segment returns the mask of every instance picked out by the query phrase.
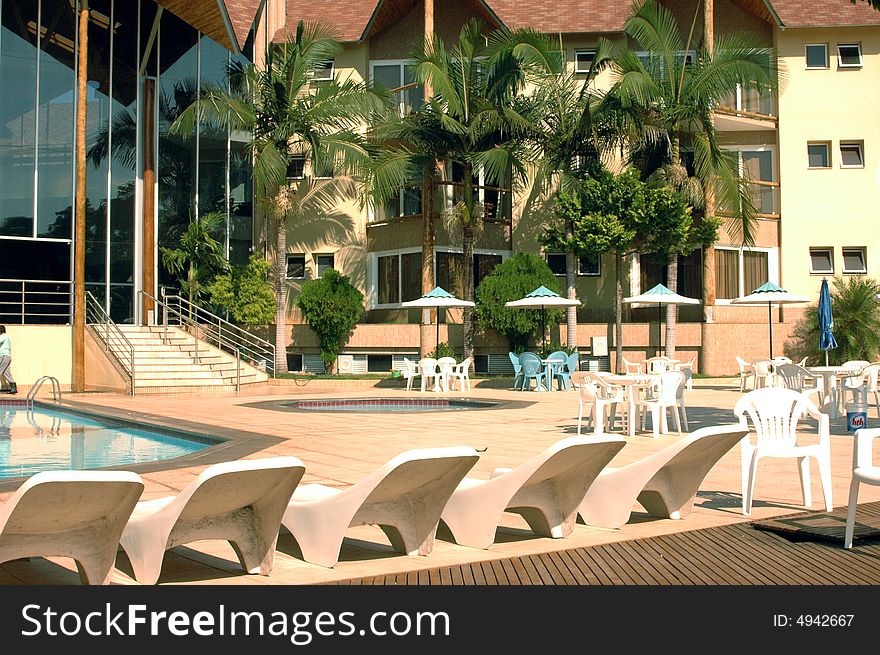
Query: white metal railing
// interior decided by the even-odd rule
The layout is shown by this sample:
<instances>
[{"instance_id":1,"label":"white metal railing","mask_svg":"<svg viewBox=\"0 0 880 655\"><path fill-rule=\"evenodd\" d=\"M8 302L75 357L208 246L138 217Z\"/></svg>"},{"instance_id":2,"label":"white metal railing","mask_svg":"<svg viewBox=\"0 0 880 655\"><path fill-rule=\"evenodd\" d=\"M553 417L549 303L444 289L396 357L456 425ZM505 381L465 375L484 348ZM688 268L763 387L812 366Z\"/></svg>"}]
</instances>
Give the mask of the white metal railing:
<instances>
[{"instance_id":1,"label":"white metal railing","mask_svg":"<svg viewBox=\"0 0 880 655\"><path fill-rule=\"evenodd\" d=\"M158 325L179 327L194 336L194 359L198 364L199 356L199 338L226 352L235 355L238 360L243 359L258 369L264 370L274 378L275 345L239 327L203 308L177 295L166 295L162 301L143 291L139 291L138 303L141 307L145 298L156 304L156 319Z\"/></svg>"},{"instance_id":2,"label":"white metal railing","mask_svg":"<svg viewBox=\"0 0 880 655\"><path fill-rule=\"evenodd\" d=\"M130 383L130 395L135 396L135 350L133 345L116 323L112 320L104 308L91 293L87 291L86 296L85 319L86 323L94 332L104 346L106 351L118 362L129 377Z\"/></svg>"},{"instance_id":3,"label":"white metal railing","mask_svg":"<svg viewBox=\"0 0 880 655\"><path fill-rule=\"evenodd\" d=\"M61 391L59 382L55 377L44 375L39 378L32 386L27 395L26 400L26 410L33 410L34 400L36 395L45 382L50 382L52 387L52 392L53 402L57 404L61 402Z\"/></svg>"},{"instance_id":4,"label":"white metal railing","mask_svg":"<svg viewBox=\"0 0 880 655\"><path fill-rule=\"evenodd\" d=\"M72 323L73 289L71 281L13 279L0 279L0 324L63 324Z\"/></svg>"}]
</instances>

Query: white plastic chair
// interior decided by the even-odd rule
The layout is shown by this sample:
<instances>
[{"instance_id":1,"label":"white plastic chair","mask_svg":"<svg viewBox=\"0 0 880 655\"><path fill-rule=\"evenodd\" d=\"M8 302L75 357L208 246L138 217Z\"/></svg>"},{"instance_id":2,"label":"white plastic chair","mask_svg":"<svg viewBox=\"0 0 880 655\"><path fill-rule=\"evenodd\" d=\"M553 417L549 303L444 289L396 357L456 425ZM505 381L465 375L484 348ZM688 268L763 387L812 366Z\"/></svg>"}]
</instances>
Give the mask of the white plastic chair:
<instances>
[{"instance_id":1,"label":"white plastic chair","mask_svg":"<svg viewBox=\"0 0 880 655\"><path fill-rule=\"evenodd\" d=\"M872 485L880 485L880 466L873 465L873 445L874 439L880 436L880 428L865 429L856 430L854 437L853 458L853 468L850 489L844 543L844 547L850 549L853 541L859 489L861 483Z\"/></svg>"},{"instance_id":2,"label":"white plastic chair","mask_svg":"<svg viewBox=\"0 0 880 655\"><path fill-rule=\"evenodd\" d=\"M647 359L645 362L647 372L651 374L657 375L673 369L674 363L672 359L665 356L656 356Z\"/></svg>"},{"instance_id":3,"label":"white plastic chair","mask_svg":"<svg viewBox=\"0 0 880 655\"><path fill-rule=\"evenodd\" d=\"M26 480L0 508L0 562L29 557L71 557L75 562L82 584L109 584L119 545L120 535L144 488L143 480L134 472L72 470L39 472Z\"/></svg>"},{"instance_id":4,"label":"white plastic chair","mask_svg":"<svg viewBox=\"0 0 880 655\"><path fill-rule=\"evenodd\" d=\"M645 410L651 412L652 422L652 434L656 439L662 434L668 433L668 412L670 407L678 435L681 435L682 420L679 412L683 406L683 390L686 382L684 372L671 370L660 374L654 396L639 399L635 404L641 418L641 428L645 430L647 414Z\"/></svg>"},{"instance_id":5,"label":"white plastic chair","mask_svg":"<svg viewBox=\"0 0 880 655\"><path fill-rule=\"evenodd\" d=\"M687 390L692 390L692 380L697 361L697 357L693 357L689 360L675 365L675 369L681 371L685 374Z\"/></svg>"},{"instance_id":6,"label":"white plastic chair","mask_svg":"<svg viewBox=\"0 0 880 655\"><path fill-rule=\"evenodd\" d=\"M846 394L849 392L849 399L853 401L863 401L867 402L870 400L869 395L873 393L874 399L874 403L877 408L878 414L878 418L880 418L880 396L878 396L878 372L880 372L880 362L863 367L859 373L848 376L841 377L841 400L845 407L847 400Z\"/></svg>"},{"instance_id":7,"label":"white plastic chair","mask_svg":"<svg viewBox=\"0 0 880 655\"><path fill-rule=\"evenodd\" d=\"M740 356L736 356L736 361L739 368L740 382L740 391L742 392L746 391L748 380L752 380L753 384L753 388L757 388L757 382L754 368L751 363L748 362Z\"/></svg>"},{"instance_id":8,"label":"white plastic chair","mask_svg":"<svg viewBox=\"0 0 880 655\"><path fill-rule=\"evenodd\" d=\"M404 367L402 371L403 378L406 380L407 386L407 391L411 391L414 379L420 376L421 372L417 363L412 361L407 358L404 358Z\"/></svg>"},{"instance_id":9,"label":"white plastic chair","mask_svg":"<svg viewBox=\"0 0 880 655\"><path fill-rule=\"evenodd\" d=\"M443 387L442 373L437 359L433 358L423 358L419 360L419 368L421 379L421 391L423 392L432 386L436 390L441 390Z\"/></svg>"},{"instance_id":10,"label":"white plastic chair","mask_svg":"<svg viewBox=\"0 0 880 655\"><path fill-rule=\"evenodd\" d=\"M572 380L578 380L577 384L579 393L579 407L577 427L578 435L582 434L582 424L585 414L588 422L588 429L592 428L594 434L599 435L603 434L605 430L613 427L618 407L626 407L625 389L609 383L600 376L587 372L578 373Z\"/></svg>"},{"instance_id":11,"label":"white plastic chair","mask_svg":"<svg viewBox=\"0 0 880 655\"><path fill-rule=\"evenodd\" d=\"M754 372L754 385L755 389L764 388L771 385L774 375L774 366L771 360L767 359L759 359L752 362L752 368Z\"/></svg>"},{"instance_id":12,"label":"white plastic chair","mask_svg":"<svg viewBox=\"0 0 880 655\"><path fill-rule=\"evenodd\" d=\"M358 482L343 488L335 488L320 484L303 485L296 489L283 515L282 524L294 537L305 561L329 568L336 566L347 528L369 524L378 525L386 534L394 550L409 555L428 555L432 550L440 514L451 493L480 457L472 447L448 447L410 450L399 454Z\"/></svg>"},{"instance_id":13,"label":"white plastic chair","mask_svg":"<svg viewBox=\"0 0 880 655\"><path fill-rule=\"evenodd\" d=\"M128 521L120 541L131 563L136 581L154 585L159 579L165 552L176 546L206 539L223 539L230 542L244 570L251 574L269 575L274 562L275 548L284 509L306 470L302 461L295 457L273 457L220 463L208 467L177 494L138 503Z\"/></svg>"},{"instance_id":14,"label":"white plastic chair","mask_svg":"<svg viewBox=\"0 0 880 655\"><path fill-rule=\"evenodd\" d=\"M441 518L452 533L456 544L485 549L494 543L497 528L504 512L509 511L520 514L535 534L545 537L562 538L569 536L574 529L577 507L589 487L602 470L625 445L625 440L619 436L606 435L601 437L570 437L561 440L515 468L496 468L487 480L468 477L461 481L444 508Z\"/></svg>"},{"instance_id":15,"label":"white plastic chair","mask_svg":"<svg viewBox=\"0 0 880 655\"><path fill-rule=\"evenodd\" d=\"M642 364L637 362L632 362L626 359L627 358L622 358L624 366L624 370L626 374L641 374L644 372Z\"/></svg>"},{"instance_id":16,"label":"white plastic chair","mask_svg":"<svg viewBox=\"0 0 880 655\"><path fill-rule=\"evenodd\" d=\"M447 382L450 389L454 388L456 381L458 382L459 390L468 392L471 388L469 376L469 372L473 362L473 357L469 357L456 364L449 370Z\"/></svg>"},{"instance_id":17,"label":"white plastic chair","mask_svg":"<svg viewBox=\"0 0 880 655\"><path fill-rule=\"evenodd\" d=\"M798 459L804 506L811 507L810 469L809 458L813 457L817 461L824 497L826 512L832 509L830 431L828 415L821 412L807 395L794 390L781 387L769 387L748 392L735 405L734 412L744 427L748 427L750 418L756 438L755 444L748 436L742 440L742 468L743 514L747 515L751 513L758 463L761 457L775 457L794 458ZM818 421L818 443L804 443L797 431L799 420L807 414Z\"/></svg>"},{"instance_id":18,"label":"white plastic chair","mask_svg":"<svg viewBox=\"0 0 880 655\"><path fill-rule=\"evenodd\" d=\"M796 364L789 363L776 366L775 371L775 375L783 387L807 394L816 398L812 400L816 405L821 405L821 396L823 392L819 377L810 373L807 369Z\"/></svg>"},{"instance_id":19,"label":"white plastic chair","mask_svg":"<svg viewBox=\"0 0 880 655\"><path fill-rule=\"evenodd\" d=\"M675 519L685 518L690 512L698 489L709 472L749 431L739 424L702 428L655 453L633 463L620 467L606 467L590 487L578 509L579 516L587 525L606 528L619 528L628 522L635 503L639 503L652 516Z\"/></svg>"}]
</instances>

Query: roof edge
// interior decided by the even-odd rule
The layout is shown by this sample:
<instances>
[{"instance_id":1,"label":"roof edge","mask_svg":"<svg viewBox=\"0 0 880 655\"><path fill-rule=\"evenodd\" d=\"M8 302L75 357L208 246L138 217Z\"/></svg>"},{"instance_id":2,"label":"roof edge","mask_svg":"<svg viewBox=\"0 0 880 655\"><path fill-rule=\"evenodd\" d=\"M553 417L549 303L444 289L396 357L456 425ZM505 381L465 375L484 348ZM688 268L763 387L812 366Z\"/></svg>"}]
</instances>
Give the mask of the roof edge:
<instances>
[{"instance_id":1,"label":"roof edge","mask_svg":"<svg viewBox=\"0 0 880 655\"><path fill-rule=\"evenodd\" d=\"M763 3L772 17L776 22L778 27L782 30L786 29L786 26L779 15L775 9L772 5L771 0L763 0Z\"/></svg>"},{"instance_id":2,"label":"roof edge","mask_svg":"<svg viewBox=\"0 0 880 655\"><path fill-rule=\"evenodd\" d=\"M359 38L355 43L363 43L367 40L369 33L373 26L381 8L384 4L384 0L379 0L376 5Z\"/></svg>"},{"instance_id":3,"label":"roof edge","mask_svg":"<svg viewBox=\"0 0 880 655\"><path fill-rule=\"evenodd\" d=\"M220 12L228 36L232 47L232 51L234 55L241 55L241 48L225 4L225 0L216 0L216 3Z\"/></svg>"}]
</instances>

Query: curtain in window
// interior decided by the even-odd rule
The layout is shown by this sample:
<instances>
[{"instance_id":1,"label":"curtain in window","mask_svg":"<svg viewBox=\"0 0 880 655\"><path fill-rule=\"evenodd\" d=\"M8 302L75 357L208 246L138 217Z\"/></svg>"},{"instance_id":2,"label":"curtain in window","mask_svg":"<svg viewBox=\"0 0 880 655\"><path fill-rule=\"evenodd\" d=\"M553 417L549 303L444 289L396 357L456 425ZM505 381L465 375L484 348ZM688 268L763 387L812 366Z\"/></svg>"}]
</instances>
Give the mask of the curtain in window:
<instances>
[{"instance_id":1,"label":"curtain in window","mask_svg":"<svg viewBox=\"0 0 880 655\"><path fill-rule=\"evenodd\" d=\"M378 303L382 304L399 303L398 289L399 273L399 260L397 255L378 257Z\"/></svg>"},{"instance_id":2,"label":"curtain in window","mask_svg":"<svg viewBox=\"0 0 880 655\"><path fill-rule=\"evenodd\" d=\"M401 301L403 302L417 299L422 296L421 281L421 270L422 256L421 252L401 254Z\"/></svg>"},{"instance_id":3,"label":"curtain in window","mask_svg":"<svg viewBox=\"0 0 880 655\"><path fill-rule=\"evenodd\" d=\"M732 299L739 296L738 282L739 274L739 251L716 249L715 253L716 259L716 297L719 299Z\"/></svg>"},{"instance_id":4,"label":"curtain in window","mask_svg":"<svg viewBox=\"0 0 880 655\"><path fill-rule=\"evenodd\" d=\"M746 251L743 254L744 268L744 293L748 294L768 281L768 253L764 252L752 252Z\"/></svg>"},{"instance_id":5,"label":"curtain in window","mask_svg":"<svg viewBox=\"0 0 880 655\"><path fill-rule=\"evenodd\" d=\"M462 274L463 264L463 255L460 253L437 252L437 258L436 275L437 285L461 299L463 292L463 278Z\"/></svg>"}]
</instances>

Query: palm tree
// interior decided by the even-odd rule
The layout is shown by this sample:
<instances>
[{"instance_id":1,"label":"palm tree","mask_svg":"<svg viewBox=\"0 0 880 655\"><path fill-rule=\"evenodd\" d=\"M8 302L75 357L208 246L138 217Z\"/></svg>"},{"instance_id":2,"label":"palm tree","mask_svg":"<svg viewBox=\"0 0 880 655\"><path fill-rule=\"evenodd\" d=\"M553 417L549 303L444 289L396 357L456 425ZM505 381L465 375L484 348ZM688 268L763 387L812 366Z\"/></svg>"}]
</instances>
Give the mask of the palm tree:
<instances>
[{"instance_id":1,"label":"palm tree","mask_svg":"<svg viewBox=\"0 0 880 655\"><path fill-rule=\"evenodd\" d=\"M635 3L623 30L645 54L641 56L629 47L619 46L611 57L611 71L615 81L605 96L606 106L625 115L632 140L630 146L631 159L653 180L686 192L695 212L706 221L714 221L715 217L705 215L705 191L713 188L721 207L732 209L737 219L728 223L728 230L745 245L753 245L756 230L755 211L746 181L740 174L735 156L720 148L713 122L713 109L736 91L738 85L763 92L776 92L776 76L771 49L752 46L747 34L729 34L716 39L712 54L693 40L697 13L685 41L673 14L655 0L646 0L643 4ZM666 355L673 356L675 351L676 306L668 305L666 326ZM668 257L667 287L677 289L677 252ZM693 175L689 175L682 156L685 147L693 151Z\"/></svg>"},{"instance_id":2,"label":"palm tree","mask_svg":"<svg viewBox=\"0 0 880 655\"><path fill-rule=\"evenodd\" d=\"M445 213L460 231L463 254L463 298L474 300L473 254L474 244L482 229L484 208L478 201L478 180L481 169L486 185L514 186L525 181L526 175L522 131L526 119L514 107L513 99L523 82L513 58L508 55L493 57L484 33L485 23L473 18L462 27L457 41L449 50L438 36L414 57L414 78L420 83L429 85L434 93L422 107L427 123L442 131L435 139L441 143L450 161L461 169L460 181L453 182L455 189L455 205ZM473 308L465 308L463 314L464 345L463 354L465 358L473 355L474 331Z\"/></svg>"},{"instance_id":3,"label":"palm tree","mask_svg":"<svg viewBox=\"0 0 880 655\"><path fill-rule=\"evenodd\" d=\"M229 266L224 254L224 245L215 237L222 232L225 221L225 215L218 213L208 213L188 223L171 241L178 244L174 247L160 247L163 264L172 275L177 275L181 289L186 295L191 305L199 300L204 293L206 285L214 276L227 270Z\"/></svg>"},{"instance_id":4,"label":"palm tree","mask_svg":"<svg viewBox=\"0 0 880 655\"><path fill-rule=\"evenodd\" d=\"M190 133L196 121L228 125L251 135L248 145L253 158L253 174L256 197L273 220L276 234L274 275L276 299L275 373L287 373L286 351L287 337L286 315L287 306L286 265L287 229L297 224L303 207L299 180L287 180L288 167L297 158L304 158L306 176L314 178L331 169L335 175L358 175L370 160L370 146L362 127L389 106L387 95L374 92L365 84L348 80L312 81L312 72L322 64L335 58L343 48L334 35L321 26L300 21L293 36L286 42L269 50L264 67L236 62L230 64L228 89L215 87L203 90L198 102L182 113L173 126L176 131Z\"/></svg>"},{"instance_id":5,"label":"palm tree","mask_svg":"<svg viewBox=\"0 0 880 655\"><path fill-rule=\"evenodd\" d=\"M566 56L560 40L529 28L524 28L511 32L498 31L492 35L491 48L498 53L509 53L522 68L522 75L535 90L526 100L527 131L529 142L535 149L534 158L538 163L534 179L536 187L548 192L575 194L589 172L616 143L619 138L613 115L602 114L602 95L595 87L596 76L608 65L611 50L610 41L600 41L589 71L585 75L576 73L566 66ZM576 298L577 252L566 252L566 288L568 298ZM573 306L566 309L567 336L566 341L569 347L577 347L577 308ZM567 241L572 242L572 221L566 221L564 228Z\"/></svg>"}]
</instances>

